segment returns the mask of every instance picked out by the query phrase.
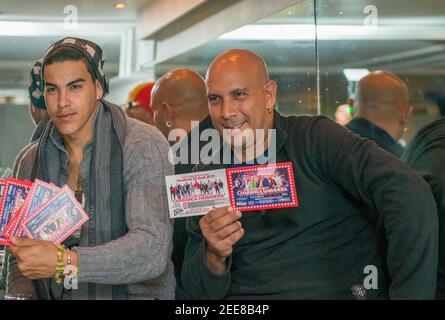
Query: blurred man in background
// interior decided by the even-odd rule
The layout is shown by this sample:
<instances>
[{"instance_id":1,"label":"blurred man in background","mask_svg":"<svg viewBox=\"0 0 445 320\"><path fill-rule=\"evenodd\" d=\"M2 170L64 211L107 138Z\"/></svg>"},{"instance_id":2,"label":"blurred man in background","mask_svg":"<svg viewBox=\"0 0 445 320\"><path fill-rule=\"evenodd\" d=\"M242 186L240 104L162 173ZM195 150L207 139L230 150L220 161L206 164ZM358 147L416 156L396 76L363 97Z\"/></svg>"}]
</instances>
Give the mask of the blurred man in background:
<instances>
[{"instance_id":1,"label":"blurred man in background","mask_svg":"<svg viewBox=\"0 0 445 320\"><path fill-rule=\"evenodd\" d=\"M30 75L28 82L29 104L29 109L32 120L36 127L31 137L30 142L31 143L39 139L43 133L47 123L50 119L44 97L44 90L42 76L42 67L43 57L35 62L31 70ZM31 145L29 145L23 149L17 157L20 159L27 152ZM12 171L12 176L15 176L17 169L17 162Z\"/></svg>"},{"instance_id":2,"label":"blurred man in background","mask_svg":"<svg viewBox=\"0 0 445 320\"><path fill-rule=\"evenodd\" d=\"M176 129L184 129L189 135L183 140L178 143L187 143L188 157L187 163L179 163L175 165L175 173L178 174L191 172L195 165L191 160L191 139L199 139L202 131L212 127L211 120L209 116L208 106L204 79L197 73L191 69L183 68L171 70L159 79L154 86L152 93L152 107L155 125L164 135L167 139L171 130ZM186 218L177 218L174 223L173 250L172 258L175 268L175 274L177 282L176 298L181 299L186 298L182 290L181 277L181 268L184 256L184 250L187 240L187 236L185 228ZM192 121L199 122L198 126L192 127ZM203 142L199 141L199 151L204 144ZM171 145L177 141L169 141Z\"/></svg>"},{"instance_id":3,"label":"blurred man in background","mask_svg":"<svg viewBox=\"0 0 445 320\"><path fill-rule=\"evenodd\" d=\"M362 78L357 84L354 118L345 126L351 131L358 134L363 138L367 138L376 142L378 146L400 158L404 149L397 141L402 138L407 122L412 112L412 108L409 104L409 95L407 86L399 77L394 74L383 71L375 71Z\"/></svg>"},{"instance_id":4,"label":"blurred man in background","mask_svg":"<svg viewBox=\"0 0 445 320\"><path fill-rule=\"evenodd\" d=\"M352 115L350 111L350 107L348 104L344 104L337 107L335 114L335 121L339 124L343 126L346 126L352 119Z\"/></svg>"},{"instance_id":5,"label":"blurred man in background","mask_svg":"<svg viewBox=\"0 0 445 320\"><path fill-rule=\"evenodd\" d=\"M44 92L43 88L41 71L42 67L42 59L38 59L34 65L30 73L30 77L28 82L29 102L29 108L31 117L33 122L36 126L36 129L33 134L30 142L37 140L41 135L46 124L49 119L44 98Z\"/></svg>"},{"instance_id":6,"label":"blurred man in background","mask_svg":"<svg viewBox=\"0 0 445 320\"><path fill-rule=\"evenodd\" d=\"M151 104L151 92L154 85L153 81L148 83L143 83L138 85L130 92L127 103L124 108L125 113L130 117L141 121L147 124L153 125L153 113L150 106Z\"/></svg>"},{"instance_id":7,"label":"blurred man in background","mask_svg":"<svg viewBox=\"0 0 445 320\"><path fill-rule=\"evenodd\" d=\"M445 299L445 172L444 168L445 158L445 119L440 119L422 128L412 140L408 146L406 151L403 156L402 160L424 177L430 186L437 203L439 218L439 258L436 299Z\"/></svg>"}]
</instances>

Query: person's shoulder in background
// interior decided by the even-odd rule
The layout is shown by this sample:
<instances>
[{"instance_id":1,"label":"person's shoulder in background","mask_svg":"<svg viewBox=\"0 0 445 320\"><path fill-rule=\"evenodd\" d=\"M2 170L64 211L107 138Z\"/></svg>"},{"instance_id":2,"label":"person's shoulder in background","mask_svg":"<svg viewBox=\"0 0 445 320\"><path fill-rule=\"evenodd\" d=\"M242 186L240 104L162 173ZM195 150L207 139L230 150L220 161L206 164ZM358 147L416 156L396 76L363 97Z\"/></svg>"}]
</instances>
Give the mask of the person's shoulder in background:
<instances>
[{"instance_id":1,"label":"person's shoulder in background","mask_svg":"<svg viewBox=\"0 0 445 320\"><path fill-rule=\"evenodd\" d=\"M12 172L12 177L24 180L22 179L28 178L31 173L34 162L36 155L39 139L27 145L27 146L22 149L15 159L14 166Z\"/></svg>"},{"instance_id":2,"label":"person's shoulder in background","mask_svg":"<svg viewBox=\"0 0 445 320\"><path fill-rule=\"evenodd\" d=\"M174 169L168 158L169 149L169 145L166 139L156 127L144 123L138 120L127 118L127 135L125 139L124 152L124 169L125 179L127 183L142 172L151 171L150 176L156 176L160 174L167 175L174 174Z\"/></svg>"}]
</instances>

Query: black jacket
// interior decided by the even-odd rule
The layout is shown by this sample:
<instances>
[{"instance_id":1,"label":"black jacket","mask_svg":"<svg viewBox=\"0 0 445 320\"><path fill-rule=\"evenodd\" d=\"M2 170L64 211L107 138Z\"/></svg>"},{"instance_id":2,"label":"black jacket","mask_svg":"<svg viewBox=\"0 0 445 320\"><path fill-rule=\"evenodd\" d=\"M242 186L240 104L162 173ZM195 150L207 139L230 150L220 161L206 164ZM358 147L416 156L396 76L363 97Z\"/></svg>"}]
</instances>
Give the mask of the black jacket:
<instances>
[{"instance_id":1,"label":"black jacket","mask_svg":"<svg viewBox=\"0 0 445 320\"><path fill-rule=\"evenodd\" d=\"M401 157L405 149L399 144L384 130L366 119L362 118L354 118L345 126L353 132L360 135L362 138L366 138L370 140L375 141L378 146L394 155L399 158Z\"/></svg>"},{"instance_id":2,"label":"black jacket","mask_svg":"<svg viewBox=\"0 0 445 320\"><path fill-rule=\"evenodd\" d=\"M437 291L436 297L440 299L445 299L445 119L440 119L428 125L420 130L410 143L402 159L410 166L425 178L430 186L437 203L439 216L439 263L438 268Z\"/></svg>"}]
</instances>

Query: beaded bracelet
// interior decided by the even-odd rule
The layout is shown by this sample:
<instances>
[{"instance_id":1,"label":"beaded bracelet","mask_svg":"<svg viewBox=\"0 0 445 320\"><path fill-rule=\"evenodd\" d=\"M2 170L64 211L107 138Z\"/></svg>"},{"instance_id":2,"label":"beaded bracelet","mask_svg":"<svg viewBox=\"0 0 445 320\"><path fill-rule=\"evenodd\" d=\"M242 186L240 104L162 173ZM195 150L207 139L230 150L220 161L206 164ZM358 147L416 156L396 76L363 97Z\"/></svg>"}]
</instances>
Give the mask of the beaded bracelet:
<instances>
[{"instance_id":1,"label":"beaded bracelet","mask_svg":"<svg viewBox=\"0 0 445 320\"><path fill-rule=\"evenodd\" d=\"M67 248L66 251L67 249L67 265L71 265L71 253L70 249Z\"/></svg>"},{"instance_id":2,"label":"beaded bracelet","mask_svg":"<svg viewBox=\"0 0 445 320\"><path fill-rule=\"evenodd\" d=\"M54 277L57 284L62 284L64 276L64 272L65 266L63 259L63 256L65 251L65 247L64 245L60 245L57 249L57 256L56 269L56 273Z\"/></svg>"},{"instance_id":3,"label":"beaded bracelet","mask_svg":"<svg viewBox=\"0 0 445 320\"><path fill-rule=\"evenodd\" d=\"M71 258L71 250L67 248L66 247L67 255L67 263L64 273L65 278L67 277L70 279L76 279L77 282L77 276L79 272L79 268L71 264L72 259ZM76 288L77 290L77 285Z\"/></svg>"}]
</instances>

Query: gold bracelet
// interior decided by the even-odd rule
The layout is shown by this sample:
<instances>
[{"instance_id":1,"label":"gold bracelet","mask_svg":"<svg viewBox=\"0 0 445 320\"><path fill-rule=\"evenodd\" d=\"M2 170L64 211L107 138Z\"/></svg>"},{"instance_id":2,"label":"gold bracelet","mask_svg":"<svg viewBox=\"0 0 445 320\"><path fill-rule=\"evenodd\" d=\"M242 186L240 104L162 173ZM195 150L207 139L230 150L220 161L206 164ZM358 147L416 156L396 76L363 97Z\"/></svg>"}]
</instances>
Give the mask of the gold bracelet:
<instances>
[{"instance_id":1,"label":"gold bracelet","mask_svg":"<svg viewBox=\"0 0 445 320\"><path fill-rule=\"evenodd\" d=\"M64 276L64 272L65 266L63 259L63 256L65 251L65 247L64 245L60 245L57 249L57 254L56 269L56 273L54 277L57 284L62 284Z\"/></svg>"}]
</instances>

